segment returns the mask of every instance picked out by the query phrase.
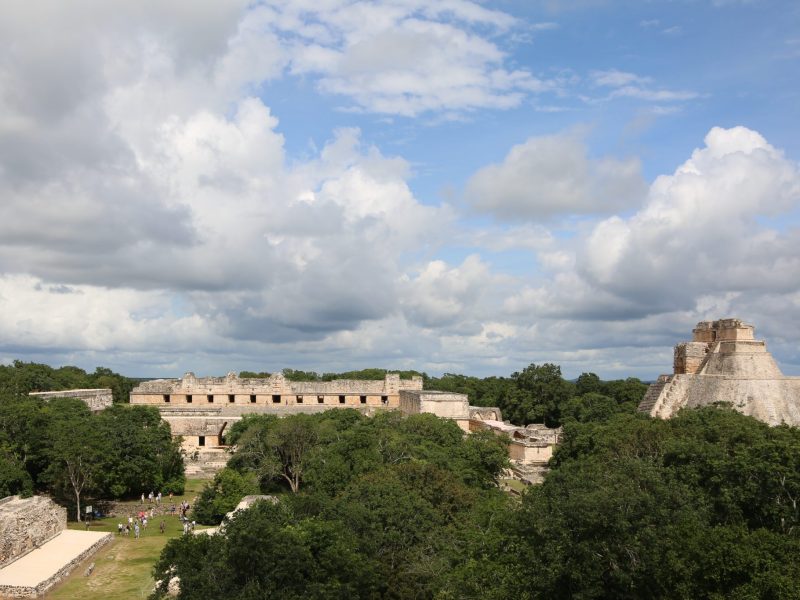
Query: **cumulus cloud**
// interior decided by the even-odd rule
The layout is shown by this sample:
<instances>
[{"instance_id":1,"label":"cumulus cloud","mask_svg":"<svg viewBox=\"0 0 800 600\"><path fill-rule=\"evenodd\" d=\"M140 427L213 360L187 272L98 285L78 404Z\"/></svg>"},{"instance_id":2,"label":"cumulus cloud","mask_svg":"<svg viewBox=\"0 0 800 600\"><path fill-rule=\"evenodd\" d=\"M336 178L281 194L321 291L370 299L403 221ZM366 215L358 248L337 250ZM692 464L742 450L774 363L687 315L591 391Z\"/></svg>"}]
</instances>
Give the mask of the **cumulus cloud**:
<instances>
[{"instance_id":1,"label":"cumulus cloud","mask_svg":"<svg viewBox=\"0 0 800 600\"><path fill-rule=\"evenodd\" d=\"M476 313L482 299L490 294L497 278L490 271L489 266L476 255L471 255L464 260L461 265L451 268L442 260L432 261L425 265L415 277L404 276L403 281L404 294L401 306L406 317L412 324L425 328L435 328L440 331L455 328L461 331L479 329L482 314Z\"/></svg>"},{"instance_id":2,"label":"cumulus cloud","mask_svg":"<svg viewBox=\"0 0 800 600\"><path fill-rule=\"evenodd\" d=\"M568 133L549 136L531 138L522 144L513 147L502 162L482 168L471 177L467 183L465 194L467 200L475 209L505 220L544 220L556 215L585 214L606 214L629 207L640 198L644 190L639 161L635 158L619 159L608 157L597 159L589 158L586 145L577 134Z\"/></svg>"},{"instance_id":3,"label":"cumulus cloud","mask_svg":"<svg viewBox=\"0 0 800 600\"><path fill-rule=\"evenodd\" d=\"M800 198L800 169L756 132L743 127L713 128L705 138L705 146L699 149L671 175L660 176L652 183L644 207L629 219L614 216L599 222L574 249L575 262L555 271L549 284L529 288L509 299L506 307L517 312L525 310L558 318L615 320L645 317L680 310L714 316L713 310L700 310L702 299L727 298L732 311L762 294L795 295L800 274L800 231L780 224L780 216L797 209Z\"/></svg>"},{"instance_id":4,"label":"cumulus cloud","mask_svg":"<svg viewBox=\"0 0 800 600\"><path fill-rule=\"evenodd\" d=\"M156 352L161 340L175 339L174 348L230 349L235 340L245 345L321 339L398 312L397 289L408 263L429 249L432 231L446 231L453 216L448 208L421 205L409 189L410 165L363 142L357 129L338 130L317 154L300 161L287 157L278 119L264 102L250 93L260 82L280 74L287 64L286 43L270 32L277 19L291 18L291 11L280 14L263 5L241 14L242 5L199 9L189 17L179 6L130 5L115 13L102 3L76 3L73 14L58 2L40 11L18 8L2 26L5 41L18 59L0 57L0 79L15 85L3 86L0 188L0 272L7 278L0 304L6 318L0 325L0 336L31 348L58 346L90 351L122 345L132 350L149 337ZM419 15L456 11L462 21L506 27L505 17L459 1L435 11L419 8ZM94 327L63 325L81 313L97 319ZM40 52L45 32L64 53ZM59 317L18 319L24 305L30 315L55 311ZM61 34L57 22L76 19L77 29ZM197 335L183 335L189 326L197 329Z\"/></svg>"}]
</instances>

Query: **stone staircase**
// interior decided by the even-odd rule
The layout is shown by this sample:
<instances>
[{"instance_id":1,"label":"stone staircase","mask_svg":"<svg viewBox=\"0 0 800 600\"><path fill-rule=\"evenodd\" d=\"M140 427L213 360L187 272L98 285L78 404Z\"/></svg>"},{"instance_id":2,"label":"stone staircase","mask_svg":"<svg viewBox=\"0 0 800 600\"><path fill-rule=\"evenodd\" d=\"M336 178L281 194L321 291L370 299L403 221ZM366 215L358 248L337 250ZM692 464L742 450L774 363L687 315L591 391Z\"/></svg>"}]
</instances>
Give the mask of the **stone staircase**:
<instances>
[{"instance_id":1,"label":"stone staircase","mask_svg":"<svg viewBox=\"0 0 800 600\"><path fill-rule=\"evenodd\" d=\"M651 414L664 388L672 382L672 377L668 375L661 375L655 382L650 385L643 399L638 406L637 411L642 413Z\"/></svg>"},{"instance_id":2,"label":"stone staircase","mask_svg":"<svg viewBox=\"0 0 800 600\"><path fill-rule=\"evenodd\" d=\"M209 479L213 478L215 474L225 467L230 455L224 448L215 448L211 449L199 450L196 453L188 451L184 461L186 477L190 479Z\"/></svg>"}]
</instances>

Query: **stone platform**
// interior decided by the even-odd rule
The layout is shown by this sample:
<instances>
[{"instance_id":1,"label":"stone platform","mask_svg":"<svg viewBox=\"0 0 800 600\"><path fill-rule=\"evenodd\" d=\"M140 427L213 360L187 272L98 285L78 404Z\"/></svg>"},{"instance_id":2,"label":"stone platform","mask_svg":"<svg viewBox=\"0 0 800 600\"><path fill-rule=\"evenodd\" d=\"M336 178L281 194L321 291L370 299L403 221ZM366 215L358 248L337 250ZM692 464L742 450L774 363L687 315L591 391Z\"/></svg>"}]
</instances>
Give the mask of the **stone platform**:
<instances>
[{"instance_id":1,"label":"stone platform","mask_svg":"<svg viewBox=\"0 0 800 600\"><path fill-rule=\"evenodd\" d=\"M0 598L34 598L42 596L49 589L68 575L74 568L104 545L113 540L113 534L105 532L90 532L70 530L64 530L58 535L38 548L31 551L12 563L0 569Z\"/></svg>"}]
</instances>

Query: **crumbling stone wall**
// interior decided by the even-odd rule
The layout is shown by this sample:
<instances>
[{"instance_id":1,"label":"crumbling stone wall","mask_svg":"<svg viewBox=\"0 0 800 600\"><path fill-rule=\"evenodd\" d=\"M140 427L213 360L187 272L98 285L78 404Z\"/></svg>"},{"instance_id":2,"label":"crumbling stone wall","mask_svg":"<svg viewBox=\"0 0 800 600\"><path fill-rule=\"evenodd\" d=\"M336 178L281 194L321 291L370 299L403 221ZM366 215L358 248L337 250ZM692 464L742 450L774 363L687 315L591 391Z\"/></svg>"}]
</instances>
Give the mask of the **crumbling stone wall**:
<instances>
[{"instance_id":1,"label":"crumbling stone wall","mask_svg":"<svg viewBox=\"0 0 800 600\"><path fill-rule=\"evenodd\" d=\"M85 402L92 411L99 411L111 406L113 402L113 394L111 389L105 388L97 389L81 389L41 392L31 392L28 396L42 398L46 400L57 398L77 398Z\"/></svg>"},{"instance_id":2,"label":"crumbling stone wall","mask_svg":"<svg viewBox=\"0 0 800 600\"><path fill-rule=\"evenodd\" d=\"M22 498L18 496L12 496L0 500L0 567L10 563L45 543L66 529L67 519L67 510L43 495L29 498Z\"/></svg>"}]
</instances>

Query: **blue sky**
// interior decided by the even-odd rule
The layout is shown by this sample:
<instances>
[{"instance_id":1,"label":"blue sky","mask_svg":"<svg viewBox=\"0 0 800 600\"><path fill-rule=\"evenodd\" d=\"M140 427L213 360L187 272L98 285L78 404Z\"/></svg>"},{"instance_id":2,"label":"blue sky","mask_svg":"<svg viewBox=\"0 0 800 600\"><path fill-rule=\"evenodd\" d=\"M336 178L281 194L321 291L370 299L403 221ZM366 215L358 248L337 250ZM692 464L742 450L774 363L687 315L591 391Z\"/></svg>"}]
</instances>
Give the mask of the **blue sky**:
<instances>
[{"instance_id":1,"label":"blue sky","mask_svg":"<svg viewBox=\"0 0 800 600\"><path fill-rule=\"evenodd\" d=\"M6 4L0 12L0 362L20 359L93 368L101 364L131 375L162 376L292 368L332 371L375 366L482 375L511 373L533 362L556 362L570 378L588 370L606 377L653 377L670 369L672 344L688 338L697 320L737 316L755 324L787 374L800 375L799 107L800 5L792 1L742 0L561 1L275 0L204 3L79 1Z\"/></svg>"}]
</instances>

